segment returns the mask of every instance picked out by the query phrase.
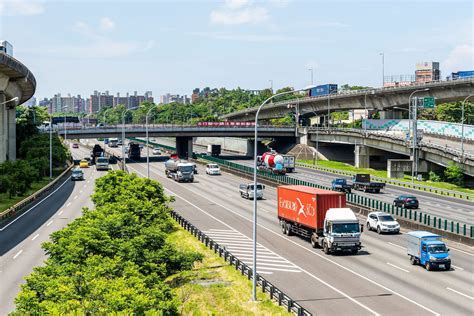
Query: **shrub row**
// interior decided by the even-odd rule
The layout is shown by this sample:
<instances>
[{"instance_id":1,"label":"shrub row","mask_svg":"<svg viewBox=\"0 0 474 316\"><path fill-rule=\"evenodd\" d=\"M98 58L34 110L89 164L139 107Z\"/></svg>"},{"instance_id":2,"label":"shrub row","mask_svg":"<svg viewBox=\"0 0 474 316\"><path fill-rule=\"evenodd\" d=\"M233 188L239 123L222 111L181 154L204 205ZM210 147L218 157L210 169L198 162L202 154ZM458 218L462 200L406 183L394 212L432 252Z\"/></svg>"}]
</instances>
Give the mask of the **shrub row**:
<instances>
[{"instance_id":1,"label":"shrub row","mask_svg":"<svg viewBox=\"0 0 474 316\"><path fill-rule=\"evenodd\" d=\"M156 181L145 179L119 171L112 171L96 181L95 193L92 197L96 210L83 209L83 216L70 223L67 227L51 235L51 242L44 243L43 247L49 256L44 266L35 268L34 272L26 278L26 282L16 300L17 313L50 314L99 314L114 313L137 314L153 313L164 314L177 314L178 300L164 281L170 275L192 268L194 262L203 259L199 253L178 251L165 239L175 229L170 215L169 200L165 195L162 186Z\"/></svg>"}]
</instances>

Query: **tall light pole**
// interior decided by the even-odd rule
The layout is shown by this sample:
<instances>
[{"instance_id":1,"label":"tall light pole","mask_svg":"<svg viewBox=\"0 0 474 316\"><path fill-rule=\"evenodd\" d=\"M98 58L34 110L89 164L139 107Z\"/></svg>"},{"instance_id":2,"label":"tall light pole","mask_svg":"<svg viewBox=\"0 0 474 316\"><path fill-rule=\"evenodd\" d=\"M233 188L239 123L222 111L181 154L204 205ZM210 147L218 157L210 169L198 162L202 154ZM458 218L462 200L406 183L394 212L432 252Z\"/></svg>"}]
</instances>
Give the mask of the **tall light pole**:
<instances>
[{"instance_id":1,"label":"tall light pole","mask_svg":"<svg viewBox=\"0 0 474 316\"><path fill-rule=\"evenodd\" d=\"M367 137L367 129L368 117L367 100L367 95L370 91L371 94L375 94L375 91L373 90L369 90L365 92L364 97L364 103L365 117L365 121L366 119L364 126L364 133Z\"/></svg>"},{"instance_id":2,"label":"tall light pole","mask_svg":"<svg viewBox=\"0 0 474 316\"><path fill-rule=\"evenodd\" d=\"M465 109L465 104L469 98L473 97L474 95L469 95L463 100L462 104L462 108L461 129L461 155L463 158L464 154L464 127Z\"/></svg>"},{"instance_id":3,"label":"tall light pole","mask_svg":"<svg viewBox=\"0 0 474 316\"><path fill-rule=\"evenodd\" d=\"M328 112L327 127L329 130L330 126L330 98L331 94L337 94L337 91L329 91L328 96Z\"/></svg>"},{"instance_id":4,"label":"tall light pole","mask_svg":"<svg viewBox=\"0 0 474 316\"><path fill-rule=\"evenodd\" d=\"M270 86L270 88L273 95L273 80L269 80Z\"/></svg>"},{"instance_id":5,"label":"tall light pole","mask_svg":"<svg viewBox=\"0 0 474 316\"><path fill-rule=\"evenodd\" d=\"M312 85L315 83L313 82L314 76L314 69L312 68L307 69L310 71L311 75L311 80L310 84Z\"/></svg>"},{"instance_id":6,"label":"tall light pole","mask_svg":"<svg viewBox=\"0 0 474 316\"><path fill-rule=\"evenodd\" d=\"M283 92L273 95L267 99L259 106L255 115L254 140L254 160L253 167L254 165L253 176L253 188L254 192L253 197L253 256L252 275L253 279L252 288L252 300L255 301L257 300L256 295L256 287L257 283L256 276L256 265L257 237L257 151L258 129L258 116L260 111L264 105L275 97L287 94L295 93L308 90L314 87L310 86L303 89L293 91L289 91Z\"/></svg>"},{"instance_id":7,"label":"tall light pole","mask_svg":"<svg viewBox=\"0 0 474 316\"><path fill-rule=\"evenodd\" d=\"M52 173L53 173L52 168L52 113L50 113L50 120L49 131L50 137L49 142L50 140L49 147L50 151L49 155L50 161L50 172L49 177L51 182L53 176Z\"/></svg>"},{"instance_id":8,"label":"tall light pole","mask_svg":"<svg viewBox=\"0 0 474 316\"><path fill-rule=\"evenodd\" d=\"M384 86L384 82L385 84L384 78L385 80L384 71L384 53L382 52L378 54L382 56L382 89Z\"/></svg>"},{"instance_id":9,"label":"tall light pole","mask_svg":"<svg viewBox=\"0 0 474 316\"><path fill-rule=\"evenodd\" d=\"M420 92L429 91L429 87L424 89L419 89L412 92L409 97L409 107L412 120L412 157L413 155L412 162L412 183L414 183L415 172L416 173L417 173L418 161L416 147L417 149L417 105L415 101L413 105L412 103L412 96L416 93Z\"/></svg>"},{"instance_id":10,"label":"tall light pole","mask_svg":"<svg viewBox=\"0 0 474 316\"><path fill-rule=\"evenodd\" d=\"M125 148L125 113L128 111L138 108L140 106L136 106L131 108L125 109L122 113L122 161L123 171L125 171L126 167Z\"/></svg>"},{"instance_id":11,"label":"tall light pole","mask_svg":"<svg viewBox=\"0 0 474 316\"><path fill-rule=\"evenodd\" d=\"M148 118L151 111L159 105L157 104L152 105L146 114L146 125L145 123L146 131L146 142L147 160L147 179L151 178L150 177L149 157L149 142L148 123Z\"/></svg>"}]
</instances>

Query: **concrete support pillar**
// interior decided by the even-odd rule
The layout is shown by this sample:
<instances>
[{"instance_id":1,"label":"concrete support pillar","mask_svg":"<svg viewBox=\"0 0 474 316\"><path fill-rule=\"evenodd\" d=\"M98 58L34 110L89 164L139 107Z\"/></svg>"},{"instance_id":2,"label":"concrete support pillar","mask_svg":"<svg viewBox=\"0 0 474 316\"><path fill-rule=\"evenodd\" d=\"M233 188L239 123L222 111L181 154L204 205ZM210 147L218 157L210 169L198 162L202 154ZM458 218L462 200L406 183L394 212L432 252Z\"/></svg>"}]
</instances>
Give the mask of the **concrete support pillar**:
<instances>
[{"instance_id":1,"label":"concrete support pillar","mask_svg":"<svg viewBox=\"0 0 474 316\"><path fill-rule=\"evenodd\" d=\"M354 158L355 163L355 167L360 168L370 168L370 148L366 146L362 145L355 145L355 152L354 150L355 156L355 160Z\"/></svg>"},{"instance_id":2,"label":"concrete support pillar","mask_svg":"<svg viewBox=\"0 0 474 316\"><path fill-rule=\"evenodd\" d=\"M385 111L380 111L380 119L402 119L402 112L400 111L391 111L387 110Z\"/></svg>"},{"instance_id":3,"label":"concrete support pillar","mask_svg":"<svg viewBox=\"0 0 474 316\"><path fill-rule=\"evenodd\" d=\"M310 138L307 127L302 127L298 129L298 131L296 141L299 144L310 145Z\"/></svg>"},{"instance_id":4,"label":"concrete support pillar","mask_svg":"<svg viewBox=\"0 0 474 316\"><path fill-rule=\"evenodd\" d=\"M193 148L193 138L191 137L176 137L176 145L177 155L181 158L185 159L192 158Z\"/></svg>"},{"instance_id":5,"label":"concrete support pillar","mask_svg":"<svg viewBox=\"0 0 474 316\"><path fill-rule=\"evenodd\" d=\"M6 107L5 105L0 105L0 163L4 162L6 160L7 154L8 131L8 129ZM0 93L0 104L4 102L5 98L4 94Z\"/></svg>"},{"instance_id":6,"label":"concrete support pillar","mask_svg":"<svg viewBox=\"0 0 474 316\"><path fill-rule=\"evenodd\" d=\"M15 108L9 108L7 107L8 127L7 126L8 132L8 150L7 154L8 160L16 160L16 112Z\"/></svg>"}]
</instances>

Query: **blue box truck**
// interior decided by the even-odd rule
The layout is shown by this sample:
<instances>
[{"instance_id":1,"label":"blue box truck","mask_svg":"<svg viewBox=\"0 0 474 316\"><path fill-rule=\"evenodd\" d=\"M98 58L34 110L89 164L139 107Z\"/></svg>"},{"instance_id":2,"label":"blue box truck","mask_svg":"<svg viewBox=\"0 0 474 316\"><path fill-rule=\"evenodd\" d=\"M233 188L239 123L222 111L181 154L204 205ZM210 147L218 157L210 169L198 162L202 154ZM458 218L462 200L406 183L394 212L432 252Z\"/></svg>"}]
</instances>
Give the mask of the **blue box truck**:
<instances>
[{"instance_id":1,"label":"blue box truck","mask_svg":"<svg viewBox=\"0 0 474 316\"><path fill-rule=\"evenodd\" d=\"M338 85L336 84L327 84L323 85L319 85L309 90L309 96L322 96L327 95L331 93L332 94L337 93L338 87Z\"/></svg>"},{"instance_id":2,"label":"blue box truck","mask_svg":"<svg viewBox=\"0 0 474 316\"><path fill-rule=\"evenodd\" d=\"M435 268L443 268L446 270L450 270L451 266L451 260L449 254L449 250L446 245L442 240L441 236L425 231L413 231L406 234L407 238L407 253L410 258L411 265L419 264L423 266L429 271Z\"/></svg>"}]
</instances>

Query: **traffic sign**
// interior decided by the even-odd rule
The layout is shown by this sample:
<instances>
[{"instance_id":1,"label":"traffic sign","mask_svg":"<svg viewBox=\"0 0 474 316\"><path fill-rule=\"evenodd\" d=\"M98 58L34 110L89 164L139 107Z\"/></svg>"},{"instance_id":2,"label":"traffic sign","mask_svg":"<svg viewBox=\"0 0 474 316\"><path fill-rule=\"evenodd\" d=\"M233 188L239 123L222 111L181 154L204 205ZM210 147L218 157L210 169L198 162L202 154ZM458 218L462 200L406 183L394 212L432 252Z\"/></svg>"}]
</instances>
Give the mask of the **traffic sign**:
<instances>
[{"instance_id":1,"label":"traffic sign","mask_svg":"<svg viewBox=\"0 0 474 316\"><path fill-rule=\"evenodd\" d=\"M435 106L435 98L433 97L424 97L423 100L423 107L426 108L434 108Z\"/></svg>"}]
</instances>

